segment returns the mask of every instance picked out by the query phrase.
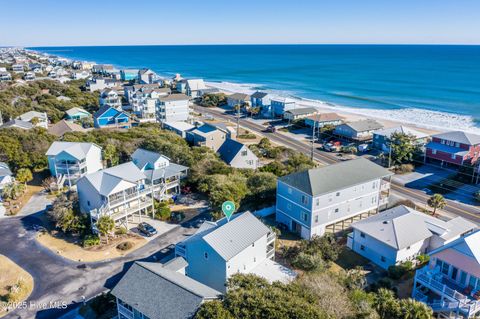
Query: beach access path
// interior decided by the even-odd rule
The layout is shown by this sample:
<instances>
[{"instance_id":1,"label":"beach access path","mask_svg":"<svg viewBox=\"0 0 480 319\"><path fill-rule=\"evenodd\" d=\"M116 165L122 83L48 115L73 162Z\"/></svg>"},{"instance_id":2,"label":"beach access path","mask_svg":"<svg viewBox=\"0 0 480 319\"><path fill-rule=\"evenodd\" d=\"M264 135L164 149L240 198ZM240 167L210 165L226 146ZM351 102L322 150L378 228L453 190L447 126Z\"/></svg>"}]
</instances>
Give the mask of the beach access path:
<instances>
[{"instance_id":1,"label":"beach access path","mask_svg":"<svg viewBox=\"0 0 480 319\"><path fill-rule=\"evenodd\" d=\"M240 126L262 136L269 138L273 142L285 146L309 156L312 154L312 148L308 145L290 137L288 135L278 131L274 133L265 132L266 127L256 123L247 118L242 117L238 120ZM447 199L447 206L442 210L451 217L460 216L480 225L480 207L461 203ZM411 200L416 203L424 205L430 197L423 190L411 189L393 181L391 185L391 190L392 194L400 198ZM208 114L215 118L236 123L236 116L232 114L228 114L225 109L217 108L207 108L194 104L193 108L197 113ZM338 157L315 148L313 150L313 159L318 162L324 165L332 164L341 161Z\"/></svg>"}]
</instances>

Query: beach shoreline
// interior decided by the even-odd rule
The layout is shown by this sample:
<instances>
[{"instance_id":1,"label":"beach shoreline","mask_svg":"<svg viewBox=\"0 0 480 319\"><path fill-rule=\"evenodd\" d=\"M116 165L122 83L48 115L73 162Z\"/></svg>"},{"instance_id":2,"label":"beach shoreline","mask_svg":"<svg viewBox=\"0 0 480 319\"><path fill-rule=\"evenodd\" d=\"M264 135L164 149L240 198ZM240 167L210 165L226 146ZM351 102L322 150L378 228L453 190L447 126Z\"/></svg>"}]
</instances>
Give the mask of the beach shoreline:
<instances>
[{"instance_id":1,"label":"beach shoreline","mask_svg":"<svg viewBox=\"0 0 480 319\"><path fill-rule=\"evenodd\" d=\"M244 93L251 94L258 90L267 92L273 96L277 96L288 97L294 99L298 108L305 107L313 107L317 109L321 112L334 112L345 118L347 122L370 118L376 120L385 127L408 126L429 134L434 134L442 131L455 130L459 129L473 133L480 134L480 127L476 127L474 120L471 116L457 114L437 111L431 111L426 109L410 108L386 110L386 109L352 107L344 105L339 105L331 102L304 98L293 95L289 92L266 89L257 89L264 85L258 84L239 83L220 81L212 82L207 79L205 82L208 87L214 88L221 92L226 94L237 93ZM35 52L47 56L62 56L60 55L29 49L29 51ZM170 79L170 76L165 73L160 75L163 79ZM125 68L120 65L112 64L116 68L120 69ZM71 58L65 57L67 59L72 60Z\"/></svg>"}]
</instances>

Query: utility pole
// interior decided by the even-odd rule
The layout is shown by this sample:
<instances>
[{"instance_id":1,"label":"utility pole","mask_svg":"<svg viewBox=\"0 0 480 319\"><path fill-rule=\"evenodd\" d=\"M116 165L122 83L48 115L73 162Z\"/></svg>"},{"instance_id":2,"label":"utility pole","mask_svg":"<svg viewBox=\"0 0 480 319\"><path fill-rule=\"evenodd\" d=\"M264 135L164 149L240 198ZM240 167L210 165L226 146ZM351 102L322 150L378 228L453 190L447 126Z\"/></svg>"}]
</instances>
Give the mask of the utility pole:
<instances>
[{"instance_id":1,"label":"utility pole","mask_svg":"<svg viewBox=\"0 0 480 319\"><path fill-rule=\"evenodd\" d=\"M389 153L388 164L388 168L392 167L391 166L391 162L392 148L392 143L390 140L389 147Z\"/></svg>"},{"instance_id":2,"label":"utility pole","mask_svg":"<svg viewBox=\"0 0 480 319\"><path fill-rule=\"evenodd\" d=\"M236 136L237 141L238 139L239 131L239 127L240 111L240 106L238 105L234 106L237 108L237 121Z\"/></svg>"},{"instance_id":3,"label":"utility pole","mask_svg":"<svg viewBox=\"0 0 480 319\"><path fill-rule=\"evenodd\" d=\"M316 120L314 120L312 128L312 135L311 152L311 159L313 162L314 158L314 145L316 137L315 130L317 120L318 122L319 120L319 114L316 115Z\"/></svg>"}]
</instances>

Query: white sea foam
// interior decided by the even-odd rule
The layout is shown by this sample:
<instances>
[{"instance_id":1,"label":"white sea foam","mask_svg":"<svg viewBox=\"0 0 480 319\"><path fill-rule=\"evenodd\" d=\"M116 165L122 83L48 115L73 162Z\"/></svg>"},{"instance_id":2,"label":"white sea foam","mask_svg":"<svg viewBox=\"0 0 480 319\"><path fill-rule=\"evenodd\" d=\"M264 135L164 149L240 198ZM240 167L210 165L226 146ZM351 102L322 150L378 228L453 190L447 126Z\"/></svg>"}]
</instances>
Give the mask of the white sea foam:
<instances>
[{"instance_id":1,"label":"white sea foam","mask_svg":"<svg viewBox=\"0 0 480 319\"><path fill-rule=\"evenodd\" d=\"M270 93L274 96L288 96L294 98L299 106L325 108L340 112L371 117L386 120L394 121L435 130L462 130L478 134L480 134L480 128L475 126L474 118L469 116L444 112L434 111L417 108L407 108L388 110L349 107L328 102L310 99L295 97L288 91L270 90L262 90ZM205 82L209 86L214 87L222 91L230 93L236 92L250 94L254 93L258 88L262 88L261 84L244 83L240 84L228 82Z\"/></svg>"}]
</instances>

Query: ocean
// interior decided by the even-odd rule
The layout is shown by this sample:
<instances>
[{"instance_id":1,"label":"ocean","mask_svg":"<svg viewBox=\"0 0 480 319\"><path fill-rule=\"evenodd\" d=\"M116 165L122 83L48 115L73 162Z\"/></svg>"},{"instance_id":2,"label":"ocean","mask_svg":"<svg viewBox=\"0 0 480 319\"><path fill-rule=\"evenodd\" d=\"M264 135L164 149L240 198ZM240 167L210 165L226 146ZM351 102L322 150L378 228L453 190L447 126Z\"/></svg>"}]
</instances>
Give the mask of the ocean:
<instances>
[{"instance_id":1,"label":"ocean","mask_svg":"<svg viewBox=\"0 0 480 319\"><path fill-rule=\"evenodd\" d=\"M296 97L303 105L320 105L344 111L411 123L431 128L460 129L480 133L480 46L420 45L190 45L186 46L103 46L81 47L35 47L30 49L74 59L113 64L119 68L151 68L159 74L170 77L179 72L184 77L202 77L212 85L228 91L250 93L258 89L269 91L276 95Z\"/></svg>"}]
</instances>

